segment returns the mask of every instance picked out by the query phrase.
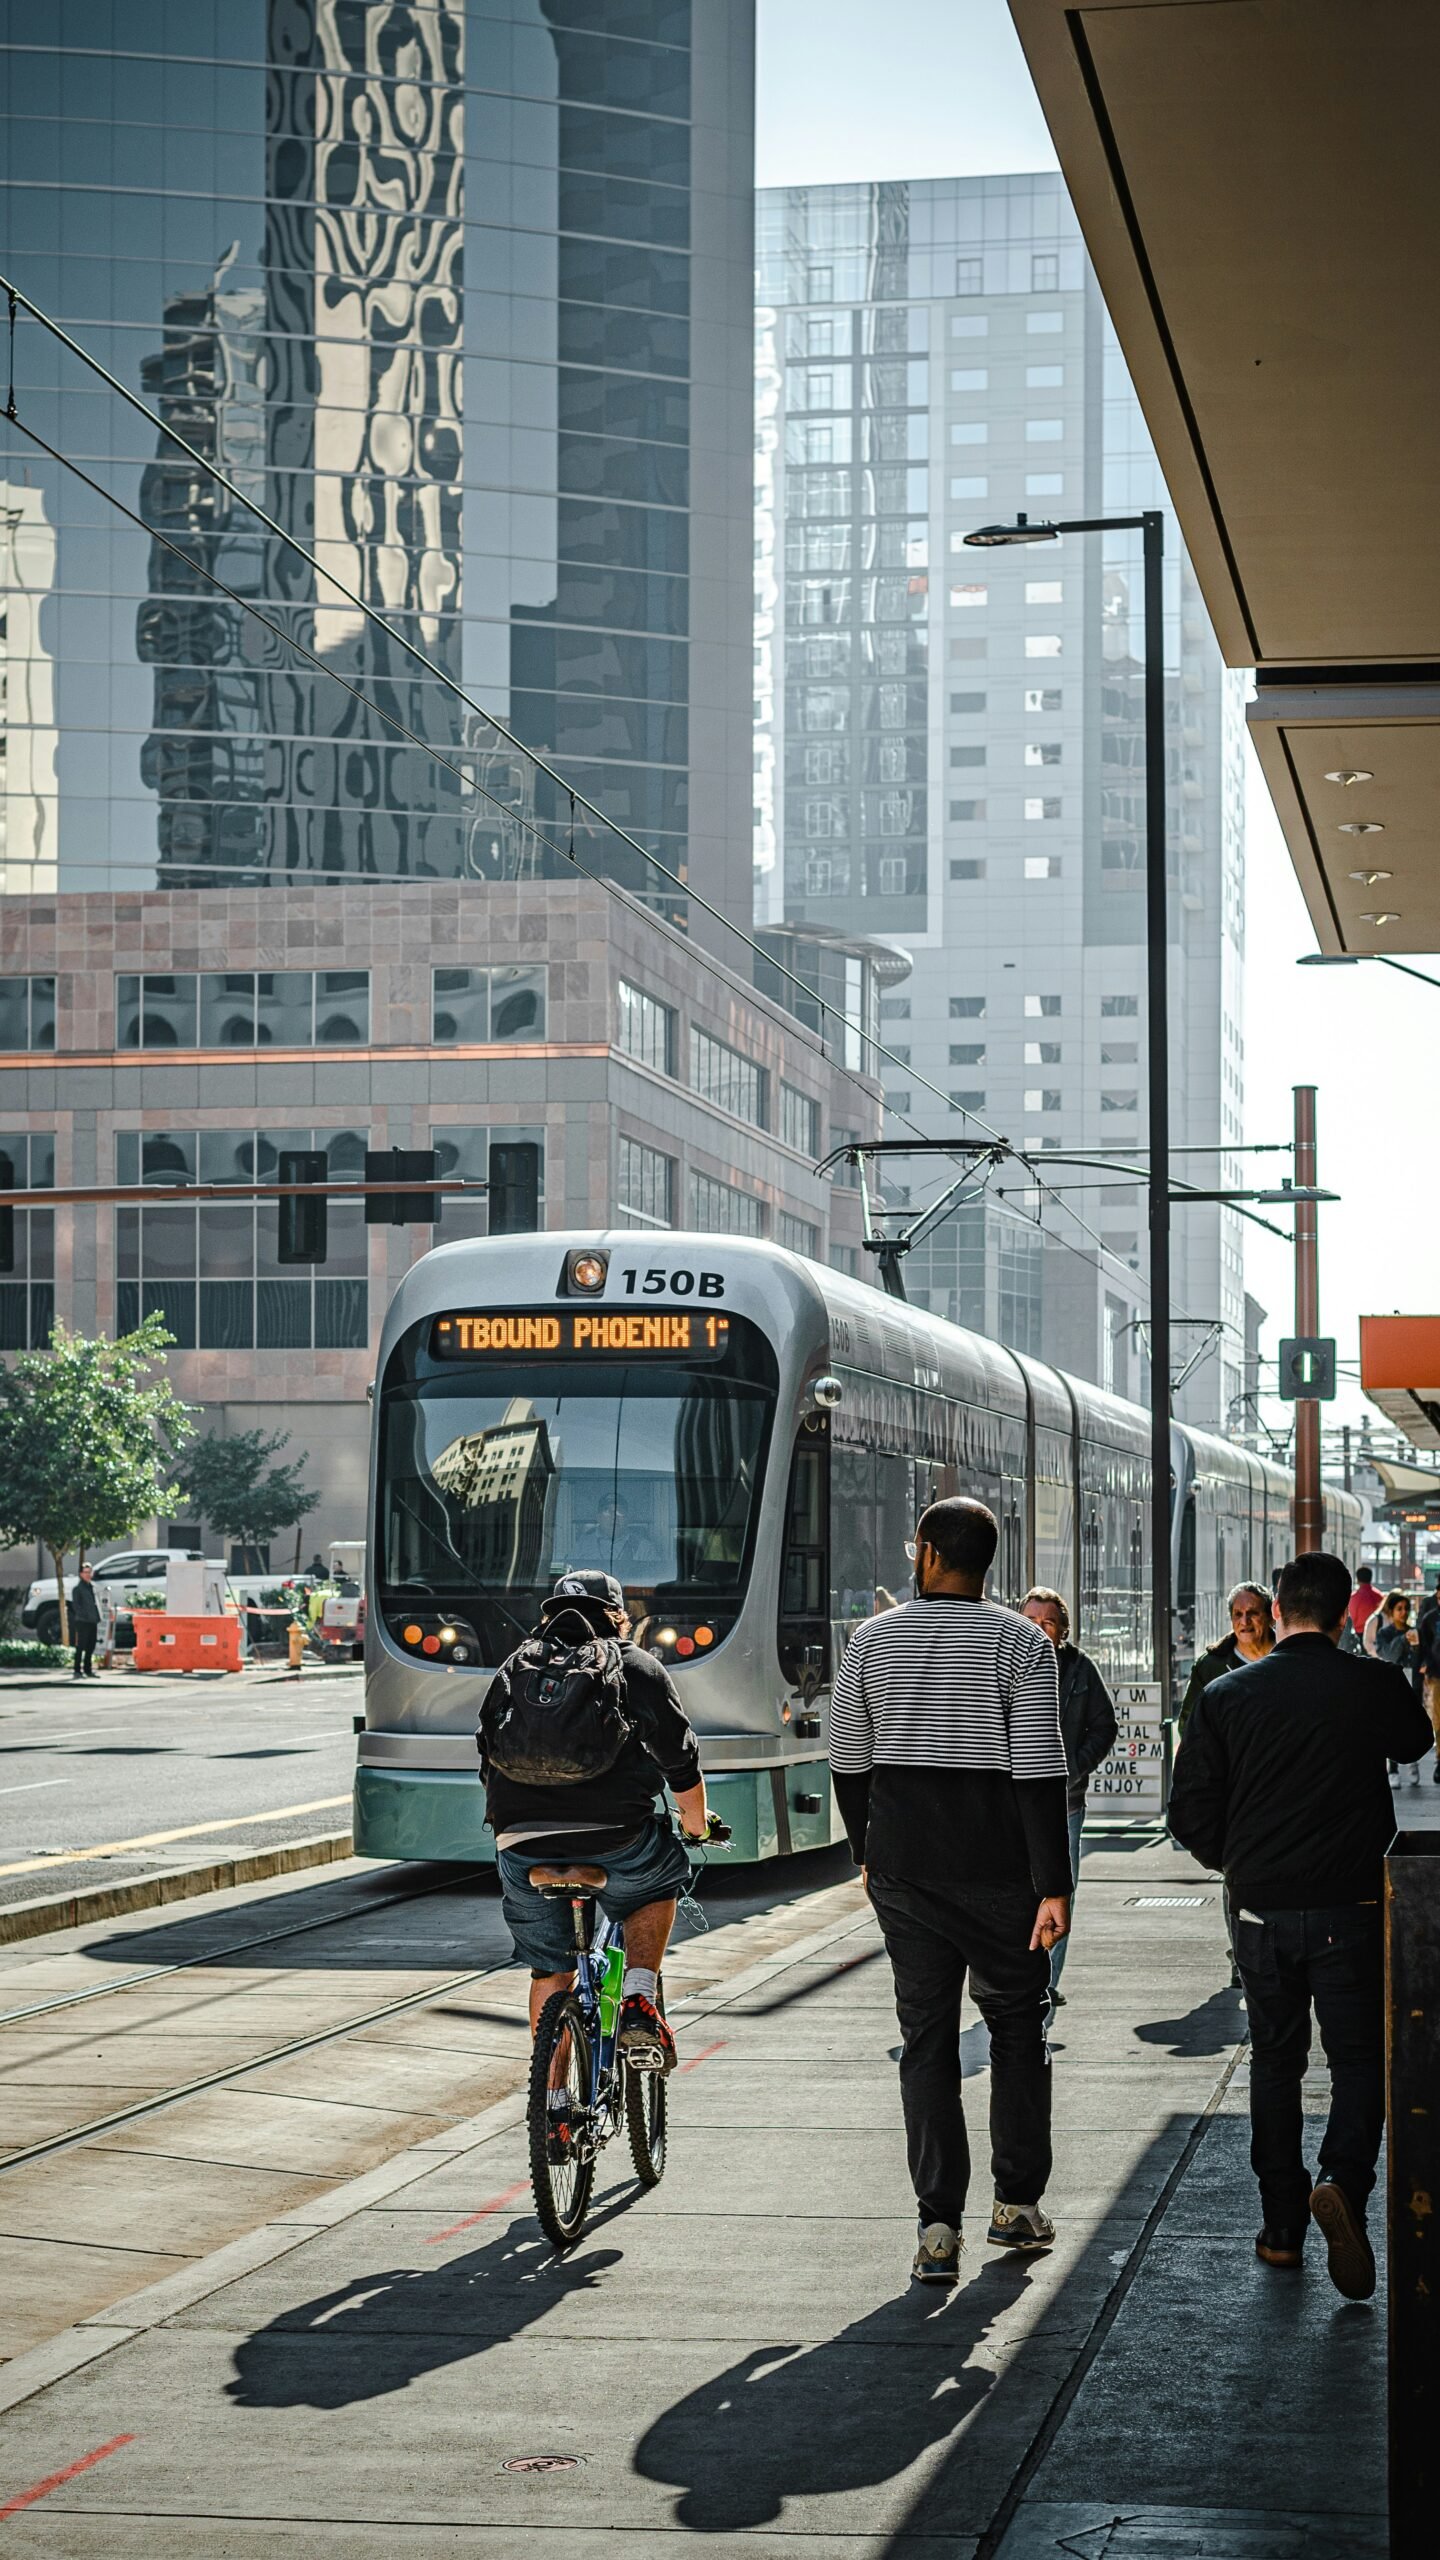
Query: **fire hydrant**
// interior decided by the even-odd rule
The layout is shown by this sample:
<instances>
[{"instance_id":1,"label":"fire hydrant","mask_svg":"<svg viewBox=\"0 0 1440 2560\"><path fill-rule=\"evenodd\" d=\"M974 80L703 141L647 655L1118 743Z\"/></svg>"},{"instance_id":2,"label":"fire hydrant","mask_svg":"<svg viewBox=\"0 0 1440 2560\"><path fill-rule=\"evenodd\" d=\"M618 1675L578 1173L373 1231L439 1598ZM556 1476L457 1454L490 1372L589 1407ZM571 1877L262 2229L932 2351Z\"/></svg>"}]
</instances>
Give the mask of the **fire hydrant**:
<instances>
[{"instance_id":1,"label":"fire hydrant","mask_svg":"<svg viewBox=\"0 0 1440 2560\"><path fill-rule=\"evenodd\" d=\"M289 1668L297 1674L302 1667L306 1639L304 1631L298 1621L292 1621L288 1631L288 1646Z\"/></svg>"}]
</instances>

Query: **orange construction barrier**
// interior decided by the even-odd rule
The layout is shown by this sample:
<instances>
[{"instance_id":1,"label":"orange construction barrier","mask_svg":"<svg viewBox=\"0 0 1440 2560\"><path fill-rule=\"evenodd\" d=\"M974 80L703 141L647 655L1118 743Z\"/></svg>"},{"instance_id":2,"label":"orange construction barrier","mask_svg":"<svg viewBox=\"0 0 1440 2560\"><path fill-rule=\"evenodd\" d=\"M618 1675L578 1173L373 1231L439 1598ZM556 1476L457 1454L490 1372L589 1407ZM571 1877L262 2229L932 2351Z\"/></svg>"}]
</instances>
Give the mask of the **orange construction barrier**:
<instances>
[{"instance_id":1,"label":"orange construction barrier","mask_svg":"<svg viewBox=\"0 0 1440 2560\"><path fill-rule=\"evenodd\" d=\"M133 1619L135 1635L134 1666L137 1672L152 1671L241 1670L241 1632L238 1619L232 1615L180 1617L157 1611L136 1609Z\"/></svg>"}]
</instances>

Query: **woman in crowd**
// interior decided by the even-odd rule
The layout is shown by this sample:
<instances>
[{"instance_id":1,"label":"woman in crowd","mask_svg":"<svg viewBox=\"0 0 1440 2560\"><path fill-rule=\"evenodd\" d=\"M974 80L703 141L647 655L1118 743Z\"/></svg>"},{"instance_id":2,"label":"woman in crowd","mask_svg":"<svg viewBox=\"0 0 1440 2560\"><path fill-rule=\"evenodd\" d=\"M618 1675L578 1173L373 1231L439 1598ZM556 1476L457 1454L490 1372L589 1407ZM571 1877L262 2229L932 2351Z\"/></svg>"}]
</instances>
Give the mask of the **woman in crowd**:
<instances>
[{"instance_id":1,"label":"woman in crowd","mask_svg":"<svg viewBox=\"0 0 1440 2560\"><path fill-rule=\"evenodd\" d=\"M1115 1711L1106 1683L1094 1661L1071 1642L1068 1608L1060 1593L1042 1586L1028 1591L1021 1612L1041 1627L1058 1655L1060 1725L1069 1776L1067 1799L1072 1878L1078 1888L1084 1809L1090 1776L1111 1748L1118 1732ZM1067 1935L1051 1951L1051 2008L1065 2005L1059 1987L1069 1943Z\"/></svg>"},{"instance_id":2,"label":"woman in crowd","mask_svg":"<svg viewBox=\"0 0 1440 2560\"><path fill-rule=\"evenodd\" d=\"M1377 1659L1395 1664L1408 1674L1419 1695L1420 1681L1418 1665L1418 1631L1410 1625L1410 1600L1404 1592L1392 1589L1386 1596L1379 1612L1375 1613L1374 1651ZM1402 1776L1407 1776L1412 1786L1421 1784L1418 1763L1391 1764L1392 1782L1398 1784Z\"/></svg>"},{"instance_id":3,"label":"woman in crowd","mask_svg":"<svg viewBox=\"0 0 1440 2560\"><path fill-rule=\"evenodd\" d=\"M1188 1682L1179 1719L1181 1737L1196 1702L1209 1683L1246 1663L1261 1659L1272 1650L1276 1642L1270 1594L1256 1582L1240 1582L1229 1593L1230 1633L1197 1659Z\"/></svg>"}]
</instances>

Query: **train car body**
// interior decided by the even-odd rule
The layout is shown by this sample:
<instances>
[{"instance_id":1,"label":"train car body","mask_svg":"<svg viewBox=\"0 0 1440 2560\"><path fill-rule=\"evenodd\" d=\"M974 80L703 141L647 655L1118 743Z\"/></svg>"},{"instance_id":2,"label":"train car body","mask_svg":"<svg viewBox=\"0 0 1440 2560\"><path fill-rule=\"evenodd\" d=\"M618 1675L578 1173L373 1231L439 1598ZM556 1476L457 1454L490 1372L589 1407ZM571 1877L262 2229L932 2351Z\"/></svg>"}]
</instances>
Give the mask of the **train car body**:
<instances>
[{"instance_id":1,"label":"train car body","mask_svg":"<svg viewBox=\"0 0 1440 2560\"><path fill-rule=\"evenodd\" d=\"M541 1234L440 1246L405 1275L383 1330L373 1426L366 1713L355 1780L355 1846L369 1856L482 1860L492 1855L473 1736L493 1669L535 1623L541 1598L566 1565L602 1565L624 1583L638 1637L670 1667L699 1736L711 1794L746 1858L822 1844L839 1835L824 1746L827 1687L853 1626L910 1588L906 1544L927 1501L963 1491L989 1503L1001 1527L992 1591L1013 1601L1035 1580L1066 1594L1077 1638L1117 1681L1151 1671L1149 1417L1126 1402L775 1247L743 1238L666 1233ZM1177 1430L1173 1534L1178 1590L1189 1593L1181 1648L1220 1627L1226 1589L1241 1577L1267 1578L1289 1479L1224 1442ZM603 1270L599 1288L579 1292L568 1275L581 1252Z\"/></svg>"}]
</instances>

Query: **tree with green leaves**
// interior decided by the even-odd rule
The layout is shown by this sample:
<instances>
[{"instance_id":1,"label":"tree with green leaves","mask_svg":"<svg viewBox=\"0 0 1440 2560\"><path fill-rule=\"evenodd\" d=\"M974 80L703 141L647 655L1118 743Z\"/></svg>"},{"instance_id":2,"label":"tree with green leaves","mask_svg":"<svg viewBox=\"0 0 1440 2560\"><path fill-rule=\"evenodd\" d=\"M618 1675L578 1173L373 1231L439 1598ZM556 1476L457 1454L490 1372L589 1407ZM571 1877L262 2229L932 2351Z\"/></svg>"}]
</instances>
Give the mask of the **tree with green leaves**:
<instances>
[{"instance_id":1,"label":"tree with green leaves","mask_svg":"<svg viewBox=\"0 0 1440 2560\"><path fill-rule=\"evenodd\" d=\"M262 1571L257 1551L286 1529L299 1526L320 1501L320 1494L306 1489L300 1480L309 1452L286 1464L271 1466L267 1463L290 1444L288 1433L267 1440L259 1430L225 1435L212 1434L192 1444L181 1470L186 1493L201 1519L226 1539L238 1545L247 1559L244 1570Z\"/></svg>"},{"instance_id":2,"label":"tree with green leaves","mask_svg":"<svg viewBox=\"0 0 1440 2560\"><path fill-rule=\"evenodd\" d=\"M100 1542L127 1538L143 1520L169 1513L175 1498L174 1467L179 1452L194 1429L191 1414L165 1379L151 1376L173 1339L154 1314L138 1330L115 1339L88 1339L57 1324L48 1350L20 1354L0 1375L0 1543L41 1545L52 1557L57 1578L62 1641L69 1641L65 1559Z\"/></svg>"}]
</instances>

